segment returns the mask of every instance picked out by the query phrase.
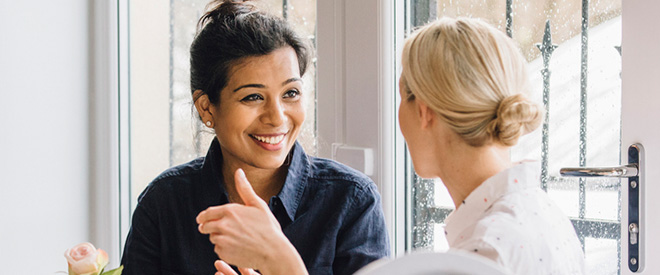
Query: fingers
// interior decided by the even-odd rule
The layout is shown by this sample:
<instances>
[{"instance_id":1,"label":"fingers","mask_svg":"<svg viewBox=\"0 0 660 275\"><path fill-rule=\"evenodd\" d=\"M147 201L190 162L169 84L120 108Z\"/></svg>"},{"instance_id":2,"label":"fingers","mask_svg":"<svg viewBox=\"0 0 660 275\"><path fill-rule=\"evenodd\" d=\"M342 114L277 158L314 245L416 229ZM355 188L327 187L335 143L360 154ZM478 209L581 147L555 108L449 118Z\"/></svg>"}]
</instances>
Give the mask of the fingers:
<instances>
[{"instance_id":1,"label":"fingers","mask_svg":"<svg viewBox=\"0 0 660 275\"><path fill-rule=\"evenodd\" d=\"M197 223L200 224L207 222L211 220L216 220L222 218L225 214L227 206L228 205L223 205L219 206L212 206L201 212L200 212L196 218Z\"/></svg>"},{"instance_id":2,"label":"fingers","mask_svg":"<svg viewBox=\"0 0 660 275\"><path fill-rule=\"evenodd\" d=\"M212 206L200 212L196 218L196 222L199 224L207 223L211 221L218 220L222 219L226 217L231 217L236 218L240 209L246 207L243 205L232 203L227 204L216 206Z\"/></svg>"},{"instance_id":3,"label":"fingers","mask_svg":"<svg viewBox=\"0 0 660 275\"><path fill-rule=\"evenodd\" d=\"M262 209L267 209L268 207L264 201L255 193L251 185L247 179L243 170L239 168L236 170L234 178L235 180L236 190L246 206L254 206L258 207Z\"/></svg>"},{"instance_id":4,"label":"fingers","mask_svg":"<svg viewBox=\"0 0 660 275\"><path fill-rule=\"evenodd\" d=\"M225 262L221 260L216 260L214 264L216 269L217 270L216 275L238 275L231 267L230 265ZM242 275L260 275L260 274L250 268L240 268L241 267L238 268Z\"/></svg>"},{"instance_id":5,"label":"fingers","mask_svg":"<svg viewBox=\"0 0 660 275\"><path fill-rule=\"evenodd\" d=\"M214 264L218 272L215 274L218 275L218 273L220 273L224 275L238 275L231 267L230 265L225 262L221 260L216 260ZM249 274L251 273L247 273L245 274ZM243 273L243 271L240 272Z\"/></svg>"},{"instance_id":6,"label":"fingers","mask_svg":"<svg viewBox=\"0 0 660 275\"><path fill-rule=\"evenodd\" d=\"M198 225L198 231L203 234L224 235L226 234L235 236L243 233L242 231L242 227L235 222L229 219L221 219L219 220L212 220Z\"/></svg>"},{"instance_id":7,"label":"fingers","mask_svg":"<svg viewBox=\"0 0 660 275\"><path fill-rule=\"evenodd\" d=\"M197 217L196 220L199 225L198 228L199 232L206 234L211 233L211 227L218 227L217 222L222 220L222 218L234 215L237 215L232 210L233 207L239 205L233 205L230 204L226 205L210 207L206 210L202 211Z\"/></svg>"},{"instance_id":8,"label":"fingers","mask_svg":"<svg viewBox=\"0 0 660 275\"><path fill-rule=\"evenodd\" d=\"M261 275L252 269L248 268L238 268L242 275Z\"/></svg>"},{"instance_id":9,"label":"fingers","mask_svg":"<svg viewBox=\"0 0 660 275\"><path fill-rule=\"evenodd\" d=\"M269 210L268 206L255 192L247 179L243 170L238 168L235 173L235 182L237 191L246 206L253 206L263 210ZM209 207L209 208L199 213L195 220L200 226L200 231L201 233L202 224L212 220L218 220L232 213L231 208L237 206L232 204L225 204L225 205Z\"/></svg>"}]
</instances>

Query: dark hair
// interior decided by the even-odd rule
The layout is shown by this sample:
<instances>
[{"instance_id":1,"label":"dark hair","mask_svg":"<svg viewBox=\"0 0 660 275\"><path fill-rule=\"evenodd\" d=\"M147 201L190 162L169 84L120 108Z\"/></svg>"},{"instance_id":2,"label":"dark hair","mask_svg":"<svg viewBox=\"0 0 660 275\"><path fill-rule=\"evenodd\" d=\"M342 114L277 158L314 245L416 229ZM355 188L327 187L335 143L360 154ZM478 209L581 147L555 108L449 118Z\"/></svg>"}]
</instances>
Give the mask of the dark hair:
<instances>
[{"instance_id":1,"label":"dark hair","mask_svg":"<svg viewBox=\"0 0 660 275\"><path fill-rule=\"evenodd\" d=\"M307 68L309 59L309 48L285 20L257 11L254 6L246 1L213 1L207 5L207 12L198 20L197 34L190 48L191 76L191 91L201 90L207 95L211 103L218 104L220 97L220 92L227 84L231 67L247 57L260 56L266 55L280 48L288 46L293 48L297 56L300 74L304 74Z\"/></svg>"}]
</instances>

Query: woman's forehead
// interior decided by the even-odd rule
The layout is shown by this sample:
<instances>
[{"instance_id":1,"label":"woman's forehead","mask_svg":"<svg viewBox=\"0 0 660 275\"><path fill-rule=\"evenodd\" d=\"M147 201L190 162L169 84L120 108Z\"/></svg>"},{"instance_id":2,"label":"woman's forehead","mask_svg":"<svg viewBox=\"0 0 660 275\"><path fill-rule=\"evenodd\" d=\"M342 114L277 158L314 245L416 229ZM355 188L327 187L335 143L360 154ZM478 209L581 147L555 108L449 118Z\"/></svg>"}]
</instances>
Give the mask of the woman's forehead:
<instances>
[{"instance_id":1,"label":"woman's forehead","mask_svg":"<svg viewBox=\"0 0 660 275\"><path fill-rule=\"evenodd\" d=\"M290 47L284 47L265 55L246 57L240 60L229 69L228 85L242 85L246 83L264 84L267 83L283 83L293 78L300 78L299 64L294 50Z\"/></svg>"}]
</instances>

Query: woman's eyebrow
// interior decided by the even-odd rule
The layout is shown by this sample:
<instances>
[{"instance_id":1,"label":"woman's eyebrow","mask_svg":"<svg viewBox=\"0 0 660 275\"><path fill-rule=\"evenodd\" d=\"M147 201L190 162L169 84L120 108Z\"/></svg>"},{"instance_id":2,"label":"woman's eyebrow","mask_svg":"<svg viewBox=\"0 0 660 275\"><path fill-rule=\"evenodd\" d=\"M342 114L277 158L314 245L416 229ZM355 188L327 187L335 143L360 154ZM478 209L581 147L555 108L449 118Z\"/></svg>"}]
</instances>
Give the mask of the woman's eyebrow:
<instances>
[{"instance_id":1,"label":"woman's eyebrow","mask_svg":"<svg viewBox=\"0 0 660 275\"><path fill-rule=\"evenodd\" d=\"M241 89L246 88L265 88L265 85L261 84L245 84L247 85L242 85L232 91L235 92L236 92Z\"/></svg>"},{"instance_id":2,"label":"woman's eyebrow","mask_svg":"<svg viewBox=\"0 0 660 275\"><path fill-rule=\"evenodd\" d=\"M246 88L265 88L266 86L262 84L244 84L246 85L242 85L233 90L233 92L236 92L241 89ZM286 80L282 83L282 86L284 86L292 82L298 81L302 82L302 79L298 77L294 77Z\"/></svg>"},{"instance_id":3,"label":"woman's eyebrow","mask_svg":"<svg viewBox=\"0 0 660 275\"><path fill-rule=\"evenodd\" d=\"M298 81L302 82L302 79L298 77L296 77L288 79L282 83L282 86L284 86L292 82Z\"/></svg>"}]
</instances>

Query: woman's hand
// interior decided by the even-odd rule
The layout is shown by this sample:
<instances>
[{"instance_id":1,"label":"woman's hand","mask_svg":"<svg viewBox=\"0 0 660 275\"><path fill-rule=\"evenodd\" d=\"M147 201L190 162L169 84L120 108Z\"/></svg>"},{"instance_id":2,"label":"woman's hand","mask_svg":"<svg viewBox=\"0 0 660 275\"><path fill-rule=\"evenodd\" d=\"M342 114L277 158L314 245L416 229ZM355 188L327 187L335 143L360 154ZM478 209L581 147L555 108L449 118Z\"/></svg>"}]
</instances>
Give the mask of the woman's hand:
<instances>
[{"instance_id":1,"label":"woman's hand","mask_svg":"<svg viewBox=\"0 0 660 275\"><path fill-rule=\"evenodd\" d=\"M200 213L197 217L200 233L209 234L210 241L215 245L214 251L221 259L236 266L260 270L264 274L306 274L305 266L296 250L283 233L279 224L266 203L255 193L242 170L238 169L235 174L236 189L245 205L231 203L219 206L210 207Z\"/></svg>"},{"instance_id":2,"label":"woman's hand","mask_svg":"<svg viewBox=\"0 0 660 275\"><path fill-rule=\"evenodd\" d=\"M230 265L225 262L221 260L216 260L214 264L217 270L218 271L214 274L217 275L238 275L231 267ZM240 271L242 275L260 275L260 274L249 268L239 268L239 272Z\"/></svg>"}]
</instances>

